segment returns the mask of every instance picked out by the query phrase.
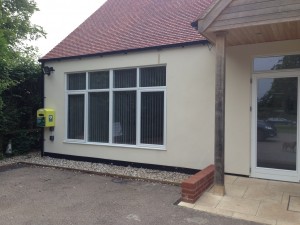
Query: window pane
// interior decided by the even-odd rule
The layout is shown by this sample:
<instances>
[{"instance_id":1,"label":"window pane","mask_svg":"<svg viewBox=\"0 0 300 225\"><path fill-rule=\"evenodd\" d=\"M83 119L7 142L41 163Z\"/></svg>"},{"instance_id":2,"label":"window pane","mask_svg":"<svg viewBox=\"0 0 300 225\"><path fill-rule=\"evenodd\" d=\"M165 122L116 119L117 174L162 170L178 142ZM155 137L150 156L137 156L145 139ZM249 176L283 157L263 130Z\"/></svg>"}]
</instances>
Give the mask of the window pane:
<instances>
[{"instance_id":1,"label":"window pane","mask_svg":"<svg viewBox=\"0 0 300 225\"><path fill-rule=\"evenodd\" d=\"M293 69L300 68L300 55L287 55L285 56L263 57L257 58L254 59L254 70L255 72L268 71L274 70Z\"/></svg>"},{"instance_id":2,"label":"window pane","mask_svg":"<svg viewBox=\"0 0 300 225\"><path fill-rule=\"evenodd\" d=\"M114 96L113 119L113 142L120 144L136 144L136 91L128 91L124 92L114 92Z\"/></svg>"},{"instance_id":3,"label":"window pane","mask_svg":"<svg viewBox=\"0 0 300 225\"><path fill-rule=\"evenodd\" d=\"M67 84L68 90L82 90L86 89L86 74L84 73L78 73L74 74L68 74L68 86Z\"/></svg>"},{"instance_id":4,"label":"window pane","mask_svg":"<svg viewBox=\"0 0 300 225\"><path fill-rule=\"evenodd\" d=\"M141 87L160 86L165 86L166 84L166 67L152 67L150 68L141 68L140 71L140 85Z\"/></svg>"},{"instance_id":5,"label":"window pane","mask_svg":"<svg viewBox=\"0 0 300 225\"><path fill-rule=\"evenodd\" d=\"M298 78L294 77L282 78L262 78L257 80L257 166L259 167L289 170L296 170L297 168L297 133L297 129L298 93Z\"/></svg>"},{"instance_id":6,"label":"window pane","mask_svg":"<svg viewBox=\"0 0 300 225\"><path fill-rule=\"evenodd\" d=\"M141 94L141 143L146 144L152 144L163 145L164 129L164 92L145 92Z\"/></svg>"},{"instance_id":7,"label":"window pane","mask_svg":"<svg viewBox=\"0 0 300 225\"><path fill-rule=\"evenodd\" d=\"M68 139L84 139L84 95L69 95L68 98Z\"/></svg>"},{"instance_id":8,"label":"window pane","mask_svg":"<svg viewBox=\"0 0 300 225\"><path fill-rule=\"evenodd\" d=\"M109 71L100 71L98 72L91 72L89 75L89 89L108 89L109 87Z\"/></svg>"},{"instance_id":9,"label":"window pane","mask_svg":"<svg viewBox=\"0 0 300 225\"><path fill-rule=\"evenodd\" d=\"M98 93L90 93L89 96L89 136L88 140L91 142L97 142L108 143L109 141L109 93L107 92L100 92Z\"/></svg>"},{"instance_id":10,"label":"window pane","mask_svg":"<svg viewBox=\"0 0 300 225\"><path fill-rule=\"evenodd\" d=\"M121 88L136 87L137 83L136 84L137 70L135 69L128 69L124 70L115 70L114 73L114 88Z\"/></svg>"}]
</instances>

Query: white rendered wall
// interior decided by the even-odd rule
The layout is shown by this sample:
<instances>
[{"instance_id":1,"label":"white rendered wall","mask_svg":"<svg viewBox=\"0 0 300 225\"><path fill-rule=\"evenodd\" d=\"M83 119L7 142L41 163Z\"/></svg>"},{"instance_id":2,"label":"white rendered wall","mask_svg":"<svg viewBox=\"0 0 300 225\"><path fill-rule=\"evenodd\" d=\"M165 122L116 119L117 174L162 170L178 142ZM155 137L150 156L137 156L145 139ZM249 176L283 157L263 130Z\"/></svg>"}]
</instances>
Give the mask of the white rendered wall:
<instances>
[{"instance_id":1,"label":"white rendered wall","mask_svg":"<svg viewBox=\"0 0 300 225\"><path fill-rule=\"evenodd\" d=\"M54 108L56 111L56 125L54 133L55 137L54 142L49 141L50 132L46 128L45 137L45 152L118 160L172 166L202 169L213 162L214 107L214 66L207 65L214 65L214 54L210 52L207 46L192 46L194 47L176 48L158 51L151 51L82 59L80 60L67 60L47 63L48 66L54 66L55 72L50 76L45 76L45 107ZM65 73L74 72L120 68L125 67L135 67L153 65L166 63L167 71L167 137L166 150L141 149L137 148L126 148L65 143L65 78Z\"/></svg>"}]
</instances>

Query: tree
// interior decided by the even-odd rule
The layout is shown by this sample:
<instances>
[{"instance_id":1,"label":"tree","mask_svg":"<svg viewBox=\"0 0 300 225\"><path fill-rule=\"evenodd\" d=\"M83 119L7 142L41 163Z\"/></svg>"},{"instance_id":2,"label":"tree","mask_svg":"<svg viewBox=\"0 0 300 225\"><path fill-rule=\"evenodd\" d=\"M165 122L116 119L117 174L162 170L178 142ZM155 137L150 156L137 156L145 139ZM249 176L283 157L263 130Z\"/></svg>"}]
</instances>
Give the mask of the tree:
<instances>
[{"instance_id":1,"label":"tree","mask_svg":"<svg viewBox=\"0 0 300 225\"><path fill-rule=\"evenodd\" d=\"M32 50L32 47L30 45L26 45L24 41L35 40L46 34L41 27L30 23L30 19L34 12L38 10L36 3L32 0L0 0L1 5L0 18L0 36L1 44L9 48L9 50L26 53L28 53L28 50Z\"/></svg>"},{"instance_id":2,"label":"tree","mask_svg":"<svg viewBox=\"0 0 300 225\"><path fill-rule=\"evenodd\" d=\"M37 84L33 85L29 82L36 82L39 67L36 61L36 49L30 45L30 42L46 35L41 26L34 25L29 21L34 12L38 10L38 9L34 0L0 0L0 149L2 145L3 135L12 129L19 129L24 126L19 123L17 119L12 123L12 117L16 118L20 117L20 106L26 97L21 90L31 89L37 87ZM20 93L19 98L15 95L16 91ZM27 90L31 93L36 93L35 91ZM36 104L32 102L26 102L29 104ZM32 86L25 87L26 84Z\"/></svg>"},{"instance_id":3,"label":"tree","mask_svg":"<svg viewBox=\"0 0 300 225\"><path fill-rule=\"evenodd\" d=\"M45 35L43 29L39 26L30 23L30 18L37 9L36 4L33 0L0 0L0 76L1 74L0 93L14 83L9 79L9 74L13 67L22 62L24 57L27 58L34 58L36 52L34 48L30 45L30 41L35 40Z\"/></svg>"},{"instance_id":4,"label":"tree","mask_svg":"<svg viewBox=\"0 0 300 225\"><path fill-rule=\"evenodd\" d=\"M300 55L289 55L285 56L281 59L273 66L272 70L276 70L289 69L299 68L300 66Z\"/></svg>"},{"instance_id":5,"label":"tree","mask_svg":"<svg viewBox=\"0 0 300 225\"><path fill-rule=\"evenodd\" d=\"M260 119L266 119L270 117L274 117L290 119L295 119L297 112L297 78L291 77L285 78L277 78L272 80L272 84L269 90L265 94L265 95L261 97L258 103L259 108L258 115Z\"/></svg>"}]
</instances>

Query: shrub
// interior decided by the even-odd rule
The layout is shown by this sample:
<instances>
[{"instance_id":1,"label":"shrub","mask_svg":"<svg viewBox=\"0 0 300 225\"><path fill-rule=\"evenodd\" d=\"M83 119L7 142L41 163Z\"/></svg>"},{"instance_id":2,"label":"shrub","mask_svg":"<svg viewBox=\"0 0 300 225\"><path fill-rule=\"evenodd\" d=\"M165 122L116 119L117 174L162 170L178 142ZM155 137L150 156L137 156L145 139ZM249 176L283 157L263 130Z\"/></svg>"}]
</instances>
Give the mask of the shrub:
<instances>
[{"instance_id":1,"label":"shrub","mask_svg":"<svg viewBox=\"0 0 300 225\"><path fill-rule=\"evenodd\" d=\"M33 130L22 130L6 135L5 139L4 143L5 141L6 147L9 142L9 140L11 140L12 146L13 155L20 155L25 154L31 151L31 150L38 149L42 146L40 146L41 133L39 129L35 129Z\"/></svg>"}]
</instances>

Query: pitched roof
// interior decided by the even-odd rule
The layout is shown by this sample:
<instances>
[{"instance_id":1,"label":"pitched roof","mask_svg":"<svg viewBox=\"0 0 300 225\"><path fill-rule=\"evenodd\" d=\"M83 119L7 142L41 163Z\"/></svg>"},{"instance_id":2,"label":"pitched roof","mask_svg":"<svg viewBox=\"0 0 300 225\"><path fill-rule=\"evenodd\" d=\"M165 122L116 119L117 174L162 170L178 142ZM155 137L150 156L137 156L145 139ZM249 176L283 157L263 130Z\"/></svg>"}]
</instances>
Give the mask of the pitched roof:
<instances>
[{"instance_id":1,"label":"pitched roof","mask_svg":"<svg viewBox=\"0 0 300 225\"><path fill-rule=\"evenodd\" d=\"M196 30L192 28L191 23L212 4L216 0L109 0L53 49L40 60L43 61L54 59L70 58L79 56L83 56L112 53L117 52L176 45L187 43L193 43L205 40Z\"/></svg>"}]
</instances>

